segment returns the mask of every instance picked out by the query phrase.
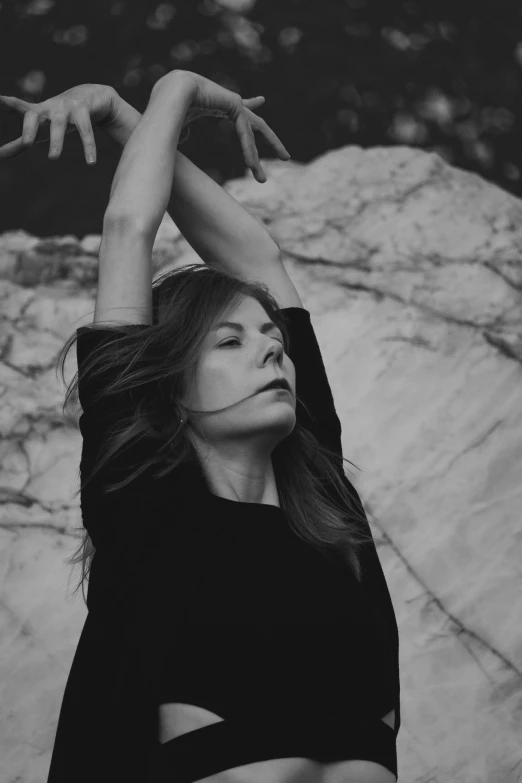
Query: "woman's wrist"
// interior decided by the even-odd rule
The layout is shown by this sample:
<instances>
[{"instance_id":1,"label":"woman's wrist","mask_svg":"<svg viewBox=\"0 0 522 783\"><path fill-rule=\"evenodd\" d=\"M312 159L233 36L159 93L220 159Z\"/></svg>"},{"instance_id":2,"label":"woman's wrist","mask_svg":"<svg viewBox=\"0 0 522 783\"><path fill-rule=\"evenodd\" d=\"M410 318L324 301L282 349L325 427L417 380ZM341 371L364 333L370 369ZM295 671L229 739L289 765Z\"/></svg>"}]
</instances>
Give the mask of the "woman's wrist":
<instances>
[{"instance_id":1,"label":"woman's wrist","mask_svg":"<svg viewBox=\"0 0 522 783\"><path fill-rule=\"evenodd\" d=\"M142 117L141 113L128 103L114 90L113 109L106 119L96 126L104 131L124 148L134 129Z\"/></svg>"},{"instance_id":2,"label":"woman's wrist","mask_svg":"<svg viewBox=\"0 0 522 783\"><path fill-rule=\"evenodd\" d=\"M196 81L192 73L188 71L175 70L165 74L156 81L151 91L151 100L155 99L157 93L167 98L175 91L181 90L187 93L190 99L194 97L197 89Z\"/></svg>"},{"instance_id":3,"label":"woman's wrist","mask_svg":"<svg viewBox=\"0 0 522 783\"><path fill-rule=\"evenodd\" d=\"M123 147L125 146L133 131L143 115L131 105L122 98L114 88L113 103L113 110L104 121L97 124L97 127L105 131L115 141ZM190 134L190 126L186 125L183 129L178 142L178 146L186 141ZM151 100L153 95L158 82L156 82L151 93ZM162 90L168 89L168 85L162 84Z\"/></svg>"}]
</instances>

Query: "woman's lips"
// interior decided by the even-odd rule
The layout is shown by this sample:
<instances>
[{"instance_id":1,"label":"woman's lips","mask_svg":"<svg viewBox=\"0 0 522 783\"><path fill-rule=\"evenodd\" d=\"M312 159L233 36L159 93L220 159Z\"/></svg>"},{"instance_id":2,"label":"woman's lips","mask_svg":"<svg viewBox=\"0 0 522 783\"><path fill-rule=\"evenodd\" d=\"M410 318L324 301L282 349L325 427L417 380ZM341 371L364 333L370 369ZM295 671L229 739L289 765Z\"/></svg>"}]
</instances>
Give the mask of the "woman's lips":
<instances>
[{"instance_id":1,"label":"woman's lips","mask_svg":"<svg viewBox=\"0 0 522 783\"><path fill-rule=\"evenodd\" d=\"M273 391L278 392L291 393L286 389L282 387L273 387L266 389L262 390L262 392L271 392Z\"/></svg>"}]
</instances>

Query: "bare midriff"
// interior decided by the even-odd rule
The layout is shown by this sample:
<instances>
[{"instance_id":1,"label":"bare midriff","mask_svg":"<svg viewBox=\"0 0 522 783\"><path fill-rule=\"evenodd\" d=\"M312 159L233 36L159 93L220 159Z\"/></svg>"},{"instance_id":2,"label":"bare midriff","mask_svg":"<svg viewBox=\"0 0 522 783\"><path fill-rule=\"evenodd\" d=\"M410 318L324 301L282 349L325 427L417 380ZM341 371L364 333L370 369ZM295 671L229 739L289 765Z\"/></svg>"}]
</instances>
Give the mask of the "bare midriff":
<instances>
[{"instance_id":1,"label":"bare midriff","mask_svg":"<svg viewBox=\"0 0 522 783\"><path fill-rule=\"evenodd\" d=\"M364 760L350 760L323 764L309 759L293 757L265 760L231 768L201 779L201 783L396 783L396 776L381 764ZM161 704L159 710L159 740L162 744L183 734L223 720L220 716L205 709L194 705L177 703ZM395 711L393 710L381 719L393 729L395 724Z\"/></svg>"}]
</instances>

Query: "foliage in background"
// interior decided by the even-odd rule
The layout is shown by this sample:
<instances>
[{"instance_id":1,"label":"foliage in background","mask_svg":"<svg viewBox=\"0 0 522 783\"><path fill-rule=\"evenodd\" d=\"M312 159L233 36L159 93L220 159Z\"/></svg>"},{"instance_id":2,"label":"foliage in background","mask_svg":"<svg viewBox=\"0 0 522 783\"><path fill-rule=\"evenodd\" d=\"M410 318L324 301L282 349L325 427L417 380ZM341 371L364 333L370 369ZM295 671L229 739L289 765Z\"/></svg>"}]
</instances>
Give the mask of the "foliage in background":
<instances>
[{"instance_id":1,"label":"foliage in background","mask_svg":"<svg viewBox=\"0 0 522 783\"><path fill-rule=\"evenodd\" d=\"M475 172L517 195L521 195L521 132L522 6L517 2L460 2L344 0L184 0L157 3L149 0L24 0L0 5L0 92L38 102L81 82L111 83L124 99L143 112L155 80L174 67L196 71L245 97L264 95L267 101L260 113L283 141L296 161L307 162L329 150L353 144L364 147L407 145L438 151L449 163ZM67 136L61 160L49 163L43 143L21 158L3 164L0 171L1 231L20 227L38 235L99 233L120 150L100 130L97 134L98 164L89 170L83 158L80 139L74 133ZM219 183L244 173L245 167L233 128L225 121L207 119L196 122L183 152ZM15 128L3 117L1 142L20 134L22 122ZM258 138L261 157L273 157L270 149Z\"/></svg>"}]
</instances>

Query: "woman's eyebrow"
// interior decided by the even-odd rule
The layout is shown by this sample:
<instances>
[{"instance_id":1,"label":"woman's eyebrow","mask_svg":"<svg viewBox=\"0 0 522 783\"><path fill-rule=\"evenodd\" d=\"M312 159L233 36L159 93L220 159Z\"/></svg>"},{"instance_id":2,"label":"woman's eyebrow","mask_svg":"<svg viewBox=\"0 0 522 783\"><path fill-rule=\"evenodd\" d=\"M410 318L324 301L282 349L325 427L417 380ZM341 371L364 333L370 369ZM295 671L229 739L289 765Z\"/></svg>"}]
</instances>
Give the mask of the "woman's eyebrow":
<instances>
[{"instance_id":1,"label":"woman's eyebrow","mask_svg":"<svg viewBox=\"0 0 522 783\"><path fill-rule=\"evenodd\" d=\"M244 334L245 329L240 323L228 321L223 321L216 326L215 331L221 328L226 327L234 329ZM261 331L263 334L273 329L280 329L273 321L265 322L261 327Z\"/></svg>"}]
</instances>

